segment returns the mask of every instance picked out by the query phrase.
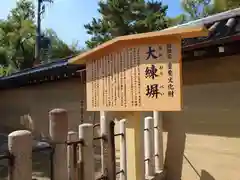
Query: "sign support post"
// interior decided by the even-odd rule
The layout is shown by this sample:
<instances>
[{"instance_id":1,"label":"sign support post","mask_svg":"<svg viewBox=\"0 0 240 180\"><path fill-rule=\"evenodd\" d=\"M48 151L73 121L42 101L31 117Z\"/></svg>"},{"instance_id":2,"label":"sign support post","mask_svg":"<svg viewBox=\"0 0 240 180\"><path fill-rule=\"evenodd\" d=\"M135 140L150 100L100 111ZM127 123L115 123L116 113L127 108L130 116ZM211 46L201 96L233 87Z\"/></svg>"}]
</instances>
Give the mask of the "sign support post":
<instances>
[{"instance_id":1,"label":"sign support post","mask_svg":"<svg viewBox=\"0 0 240 180\"><path fill-rule=\"evenodd\" d=\"M144 166L144 157L143 136L144 130L143 121L140 116L140 112L132 112L127 115L126 120L127 118L126 125L126 137L127 157L127 179L132 180L143 180L145 179Z\"/></svg>"}]
</instances>

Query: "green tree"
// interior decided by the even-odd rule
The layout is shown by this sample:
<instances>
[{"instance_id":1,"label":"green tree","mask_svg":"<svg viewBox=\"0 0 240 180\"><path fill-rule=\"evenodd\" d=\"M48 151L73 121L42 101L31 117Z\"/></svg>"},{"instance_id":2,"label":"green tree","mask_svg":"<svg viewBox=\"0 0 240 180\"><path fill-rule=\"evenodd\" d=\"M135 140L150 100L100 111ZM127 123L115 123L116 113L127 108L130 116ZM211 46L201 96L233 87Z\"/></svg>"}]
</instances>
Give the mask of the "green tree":
<instances>
[{"instance_id":1,"label":"green tree","mask_svg":"<svg viewBox=\"0 0 240 180\"><path fill-rule=\"evenodd\" d=\"M12 69L11 71L11 66L6 66L8 67L4 66L0 66L0 77L7 76L11 73Z\"/></svg>"},{"instance_id":2,"label":"green tree","mask_svg":"<svg viewBox=\"0 0 240 180\"><path fill-rule=\"evenodd\" d=\"M44 36L48 38L49 38L51 46L50 55L51 59L61 58L65 58L64 57L76 54L79 52L77 48L73 46L68 46L65 42L60 39L55 31L51 29L46 29L44 32Z\"/></svg>"},{"instance_id":3,"label":"green tree","mask_svg":"<svg viewBox=\"0 0 240 180\"><path fill-rule=\"evenodd\" d=\"M188 17L184 14L180 14L175 17L169 17L168 22L169 22L169 26L174 26L182 24L187 22L188 21Z\"/></svg>"},{"instance_id":4,"label":"green tree","mask_svg":"<svg viewBox=\"0 0 240 180\"><path fill-rule=\"evenodd\" d=\"M33 49L35 32L34 19L34 7L31 1L25 0L20 0L22 1L17 1L16 8L12 9L7 19L0 23L1 39L0 38L1 47L5 49L5 57L8 58L8 63L11 61L15 68L20 69L31 67L33 63L33 53L34 53Z\"/></svg>"},{"instance_id":5,"label":"green tree","mask_svg":"<svg viewBox=\"0 0 240 180\"><path fill-rule=\"evenodd\" d=\"M11 72L23 69L32 67L34 63L34 52L36 27L34 23L35 21L35 8L31 0L20 0L16 2L16 7L11 10L6 20L0 20L0 64L3 68L7 68ZM69 46L61 40L53 30L46 30L45 37L49 38L52 43L52 47L50 53L50 57L55 59L58 58L62 58L68 56L73 55L79 52L78 48L73 46ZM43 55L43 61L45 62L44 57Z\"/></svg>"},{"instance_id":6,"label":"green tree","mask_svg":"<svg viewBox=\"0 0 240 180\"><path fill-rule=\"evenodd\" d=\"M91 34L91 39L85 42L88 48L92 48L105 42L115 37L126 35L139 33L148 32L159 30L166 28L168 26L168 22L166 16L167 6L162 4L160 1L149 1L145 2L144 0L107 0L105 1L101 1L97 4L99 5L98 11L101 15L101 18L93 18L91 22L85 25L84 26L90 36Z\"/></svg>"},{"instance_id":7,"label":"green tree","mask_svg":"<svg viewBox=\"0 0 240 180\"><path fill-rule=\"evenodd\" d=\"M219 9L220 7L223 11L233 9L240 7L240 0L224 0L220 1L214 0L214 3L219 6Z\"/></svg>"},{"instance_id":8,"label":"green tree","mask_svg":"<svg viewBox=\"0 0 240 180\"><path fill-rule=\"evenodd\" d=\"M240 7L240 0L182 0L181 3L182 8L184 12L176 17L168 19L171 25L176 25L184 23L190 21L206 17L210 15L211 15L222 12L232 9Z\"/></svg>"}]
</instances>

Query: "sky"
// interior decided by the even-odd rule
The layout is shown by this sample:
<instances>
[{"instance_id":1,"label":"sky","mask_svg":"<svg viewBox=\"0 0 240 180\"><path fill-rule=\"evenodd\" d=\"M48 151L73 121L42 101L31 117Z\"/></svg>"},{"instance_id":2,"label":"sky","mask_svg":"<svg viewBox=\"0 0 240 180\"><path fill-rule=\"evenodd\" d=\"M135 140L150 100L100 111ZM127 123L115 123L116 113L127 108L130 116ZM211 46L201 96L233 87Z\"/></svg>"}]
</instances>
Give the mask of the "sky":
<instances>
[{"instance_id":1,"label":"sky","mask_svg":"<svg viewBox=\"0 0 240 180\"><path fill-rule=\"evenodd\" d=\"M84 43L89 37L86 32L83 25L91 21L92 17L98 17L99 15L97 11L97 4L99 0L54 0L55 2L54 4L46 6L46 12L42 21L42 28L51 28L56 31L59 37L64 40L67 44L71 44L74 42L78 41L80 46L84 48ZM14 8L17 0L1 0L0 13L0 19L5 19L12 8ZM168 12L168 16L174 16L181 13L180 0L163 0L163 3L169 6ZM36 1L38 0L33 0Z\"/></svg>"}]
</instances>

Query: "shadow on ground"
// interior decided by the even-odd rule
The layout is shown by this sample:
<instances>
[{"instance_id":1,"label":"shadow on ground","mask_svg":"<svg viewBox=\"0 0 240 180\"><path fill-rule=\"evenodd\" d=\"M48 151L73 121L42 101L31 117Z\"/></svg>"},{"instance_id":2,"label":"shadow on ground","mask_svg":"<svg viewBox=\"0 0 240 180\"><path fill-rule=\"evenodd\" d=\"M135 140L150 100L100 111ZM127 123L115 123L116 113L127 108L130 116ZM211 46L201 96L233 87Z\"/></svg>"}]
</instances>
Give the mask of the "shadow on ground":
<instances>
[{"instance_id":1,"label":"shadow on ground","mask_svg":"<svg viewBox=\"0 0 240 180\"><path fill-rule=\"evenodd\" d=\"M209 173L205 170L203 170L202 169L201 174L200 180L215 180L215 178Z\"/></svg>"}]
</instances>

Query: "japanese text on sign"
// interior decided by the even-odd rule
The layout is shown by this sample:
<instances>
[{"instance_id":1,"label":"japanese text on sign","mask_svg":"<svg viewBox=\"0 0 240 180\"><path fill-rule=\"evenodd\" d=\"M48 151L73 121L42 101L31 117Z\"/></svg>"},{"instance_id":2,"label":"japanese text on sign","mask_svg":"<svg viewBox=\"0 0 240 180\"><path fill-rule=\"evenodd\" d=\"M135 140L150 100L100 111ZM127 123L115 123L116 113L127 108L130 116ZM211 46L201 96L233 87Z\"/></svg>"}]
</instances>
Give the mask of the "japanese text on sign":
<instances>
[{"instance_id":1,"label":"japanese text on sign","mask_svg":"<svg viewBox=\"0 0 240 180\"><path fill-rule=\"evenodd\" d=\"M125 48L120 51L105 55L99 59L90 61L87 65L87 110L94 111L98 111L102 110L107 111L147 111L158 110L160 111L181 110L181 85L180 62L180 50L181 46L179 41L173 43L156 45L156 44L131 48Z\"/></svg>"}]
</instances>

